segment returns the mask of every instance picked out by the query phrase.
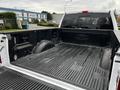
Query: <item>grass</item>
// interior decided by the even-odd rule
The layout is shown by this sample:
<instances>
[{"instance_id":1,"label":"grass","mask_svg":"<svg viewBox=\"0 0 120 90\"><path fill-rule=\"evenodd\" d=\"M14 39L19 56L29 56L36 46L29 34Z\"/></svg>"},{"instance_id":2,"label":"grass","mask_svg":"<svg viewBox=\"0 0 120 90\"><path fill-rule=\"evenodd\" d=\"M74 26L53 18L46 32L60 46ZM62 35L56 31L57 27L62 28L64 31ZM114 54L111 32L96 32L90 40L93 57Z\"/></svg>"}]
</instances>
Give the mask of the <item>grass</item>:
<instances>
[{"instance_id":1,"label":"grass","mask_svg":"<svg viewBox=\"0 0 120 90\"><path fill-rule=\"evenodd\" d=\"M0 30L0 32L9 32L20 31L25 31L22 29L3 29L5 30Z\"/></svg>"},{"instance_id":2,"label":"grass","mask_svg":"<svg viewBox=\"0 0 120 90\"><path fill-rule=\"evenodd\" d=\"M120 30L120 27L117 28Z\"/></svg>"},{"instance_id":3,"label":"grass","mask_svg":"<svg viewBox=\"0 0 120 90\"><path fill-rule=\"evenodd\" d=\"M43 20L41 20L38 24L38 26L42 26L49 27L58 27L58 24L51 22Z\"/></svg>"},{"instance_id":4,"label":"grass","mask_svg":"<svg viewBox=\"0 0 120 90\"><path fill-rule=\"evenodd\" d=\"M58 25L54 23L42 23L44 22L40 23L39 22L38 26L42 26L51 27L58 27Z\"/></svg>"}]
</instances>

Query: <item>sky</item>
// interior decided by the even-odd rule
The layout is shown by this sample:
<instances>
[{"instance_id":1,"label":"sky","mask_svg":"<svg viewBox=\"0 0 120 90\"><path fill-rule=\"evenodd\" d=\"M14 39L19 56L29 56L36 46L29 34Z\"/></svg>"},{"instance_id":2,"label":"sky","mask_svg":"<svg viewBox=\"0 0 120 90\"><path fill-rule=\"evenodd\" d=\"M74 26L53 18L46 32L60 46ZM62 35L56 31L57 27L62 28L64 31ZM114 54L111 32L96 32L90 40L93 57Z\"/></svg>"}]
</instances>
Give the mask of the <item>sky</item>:
<instances>
[{"instance_id":1,"label":"sky","mask_svg":"<svg viewBox=\"0 0 120 90\"><path fill-rule=\"evenodd\" d=\"M46 11L59 13L70 12L74 12L78 11L77 12L86 10L91 11L106 11L112 9L120 9L120 0L0 0L0 7L14 8L19 9L23 9L33 11L40 12L44 10Z\"/></svg>"}]
</instances>

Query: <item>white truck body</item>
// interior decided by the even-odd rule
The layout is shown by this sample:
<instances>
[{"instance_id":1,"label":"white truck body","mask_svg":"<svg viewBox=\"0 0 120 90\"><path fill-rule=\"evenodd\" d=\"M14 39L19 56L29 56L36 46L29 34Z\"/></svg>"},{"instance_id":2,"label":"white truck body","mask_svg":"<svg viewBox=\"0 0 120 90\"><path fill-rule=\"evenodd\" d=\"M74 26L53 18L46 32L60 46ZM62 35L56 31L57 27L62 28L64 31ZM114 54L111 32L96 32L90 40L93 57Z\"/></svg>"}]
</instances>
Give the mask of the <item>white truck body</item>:
<instances>
[{"instance_id":1,"label":"white truck body","mask_svg":"<svg viewBox=\"0 0 120 90\"><path fill-rule=\"evenodd\" d=\"M0 34L0 50L1 62L3 63L0 63L0 67L4 67L3 66L13 70L24 74L32 77L46 82L52 84L63 88L69 90L84 90L86 89L73 85L68 83L54 78L48 76L42 75L44 74L37 73L33 71L17 66L13 65L10 63L9 48L8 43L9 45L8 40L8 36L4 34ZM109 86L109 89L107 90L117 90L117 83L119 82L116 82L117 78L120 77L120 56L119 56L120 54L120 50L119 48L117 52L119 55L115 55L114 59L113 64L111 75ZM115 11L111 11L110 16L111 14L112 23L113 21L114 32L119 42L120 42L120 30L118 30L117 24L114 12ZM62 21L61 22L61 23L59 27L61 27Z\"/></svg>"}]
</instances>

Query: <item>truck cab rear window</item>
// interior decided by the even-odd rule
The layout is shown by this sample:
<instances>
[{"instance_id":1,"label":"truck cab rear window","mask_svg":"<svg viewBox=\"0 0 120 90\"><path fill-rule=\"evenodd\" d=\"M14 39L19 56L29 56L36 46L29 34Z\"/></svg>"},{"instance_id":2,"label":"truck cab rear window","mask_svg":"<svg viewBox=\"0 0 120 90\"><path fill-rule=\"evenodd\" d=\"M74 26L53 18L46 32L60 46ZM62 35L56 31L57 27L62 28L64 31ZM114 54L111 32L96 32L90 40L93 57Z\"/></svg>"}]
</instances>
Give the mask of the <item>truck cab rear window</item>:
<instances>
[{"instance_id":1,"label":"truck cab rear window","mask_svg":"<svg viewBox=\"0 0 120 90\"><path fill-rule=\"evenodd\" d=\"M86 29L113 29L111 18L109 17L110 15L106 13L102 14L96 13L92 13L86 14L82 13L78 13L76 14L66 14L62 23L62 27L65 28L79 28L83 29L81 28Z\"/></svg>"}]
</instances>

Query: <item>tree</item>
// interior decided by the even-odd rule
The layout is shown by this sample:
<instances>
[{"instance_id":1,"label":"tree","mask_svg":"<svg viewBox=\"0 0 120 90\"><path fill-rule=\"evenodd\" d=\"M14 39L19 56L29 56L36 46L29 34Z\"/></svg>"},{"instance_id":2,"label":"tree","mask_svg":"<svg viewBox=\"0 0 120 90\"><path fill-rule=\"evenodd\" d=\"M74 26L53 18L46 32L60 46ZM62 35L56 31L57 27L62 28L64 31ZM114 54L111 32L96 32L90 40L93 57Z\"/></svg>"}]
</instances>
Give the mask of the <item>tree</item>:
<instances>
[{"instance_id":1,"label":"tree","mask_svg":"<svg viewBox=\"0 0 120 90\"><path fill-rule=\"evenodd\" d=\"M120 23L120 16L117 17L117 22Z\"/></svg>"},{"instance_id":2,"label":"tree","mask_svg":"<svg viewBox=\"0 0 120 90\"><path fill-rule=\"evenodd\" d=\"M18 26L16 20L16 14L12 12L1 12L0 15L0 20L1 18L4 22L4 24L5 28L3 29L18 29Z\"/></svg>"},{"instance_id":3,"label":"tree","mask_svg":"<svg viewBox=\"0 0 120 90\"><path fill-rule=\"evenodd\" d=\"M0 14L0 18L11 19L16 19L16 14L12 12L3 12L1 13Z\"/></svg>"},{"instance_id":4,"label":"tree","mask_svg":"<svg viewBox=\"0 0 120 90\"><path fill-rule=\"evenodd\" d=\"M47 20L49 21L53 19L51 13L50 13L46 11L42 11L41 13L43 13L47 14Z\"/></svg>"},{"instance_id":5,"label":"tree","mask_svg":"<svg viewBox=\"0 0 120 90\"><path fill-rule=\"evenodd\" d=\"M56 12L51 13L54 14L56 14Z\"/></svg>"}]
</instances>

